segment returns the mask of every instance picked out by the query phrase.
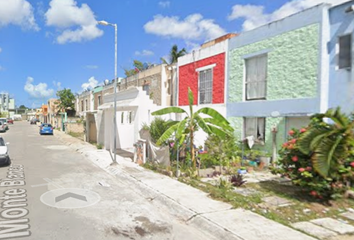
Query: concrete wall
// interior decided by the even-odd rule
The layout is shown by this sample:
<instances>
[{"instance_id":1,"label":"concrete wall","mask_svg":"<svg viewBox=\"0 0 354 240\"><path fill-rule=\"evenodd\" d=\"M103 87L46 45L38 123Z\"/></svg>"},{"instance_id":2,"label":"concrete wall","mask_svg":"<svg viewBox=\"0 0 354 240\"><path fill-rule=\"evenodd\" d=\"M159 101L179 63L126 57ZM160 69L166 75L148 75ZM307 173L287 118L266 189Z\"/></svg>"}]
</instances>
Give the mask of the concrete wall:
<instances>
[{"instance_id":1,"label":"concrete wall","mask_svg":"<svg viewBox=\"0 0 354 240\"><path fill-rule=\"evenodd\" d=\"M78 133L83 133L84 131L84 127L83 123L69 122L68 122L66 127L66 131L67 133L71 132Z\"/></svg>"},{"instance_id":2,"label":"concrete wall","mask_svg":"<svg viewBox=\"0 0 354 240\"><path fill-rule=\"evenodd\" d=\"M117 100L117 109L116 116L117 130L116 137L117 135L116 148L119 149L123 149L131 151L133 150L133 144L139 139L139 132L142 127L143 123L150 123L151 114L157 107L142 88L137 88L133 87L126 90L117 92L116 98ZM114 124L113 120L114 114L114 103L113 105L114 94L104 96L105 105L101 106L98 115L102 109L102 122L104 122L104 126L99 123L97 124L99 136L98 137L98 142L104 145L105 149L113 149L114 145ZM129 118L130 112L131 114L131 118ZM121 118L123 113L123 119ZM104 130L101 130L103 126Z\"/></svg>"},{"instance_id":3,"label":"concrete wall","mask_svg":"<svg viewBox=\"0 0 354 240\"><path fill-rule=\"evenodd\" d=\"M345 14L345 10L350 6L354 4L354 1L350 1L346 3L332 8L329 13L330 17L330 25L331 29L330 34L330 41L328 45L328 49L330 57L329 66L330 70L329 85L329 89L328 108L332 108L340 106L344 112L349 113L354 111L354 43L354 37L353 33L354 29L354 12L346 13ZM337 49L338 37L351 33L352 37L352 65L351 69L337 69L338 59L338 53Z\"/></svg>"},{"instance_id":4,"label":"concrete wall","mask_svg":"<svg viewBox=\"0 0 354 240\"><path fill-rule=\"evenodd\" d=\"M213 67L213 80L212 99L212 103L217 104L225 102L224 96L225 88L225 52L217 55L213 56L197 61L179 67L179 106L189 105L188 98L188 88L189 86L194 94L194 105L198 104L199 90L199 75L197 71L198 68L201 68L215 64L215 67Z\"/></svg>"},{"instance_id":5,"label":"concrete wall","mask_svg":"<svg viewBox=\"0 0 354 240\"><path fill-rule=\"evenodd\" d=\"M156 105L164 105L162 106L171 105L166 100L167 91L168 87L168 77L166 71L166 64L162 64L151 68L137 73L137 74L133 75L122 80L118 87L120 91L126 90L132 87L141 87L145 85L149 85L149 95L150 97Z\"/></svg>"},{"instance_id":6,"label":"concrete wall","mask_svg":"<svg viewBox=\"0 0 354 240\"><path fill-rule=\"evenodd\" d=\"M307 98L317 98L317 73L319 49L319 24L314 24L307 26L266 39L238 48L231 49L230 56L229 102L241 102L245 100L244 87L244 77L245 59L253 55L255 56L266 52L268 56L267 83L267 101L288 99Z\"/></svg>"},{"instance_id":7,"label":"concrete wall","mask_svg":"<svg viewBox=\"0 0 354 240\"><path fill-rule=\"evenodd\" d=\"M213 84L212 103L216 104L225 103L225 91L227 71L227 66L226 62L228 49L228 44L229 40L225 40L214 45L196 50L179 58L178 61L178 105L183 106L188 105L188 87L190 87L194 94L194 104L197 105L198 103L199 87L199 79L197 70L204 67L213 65Z\"/></svg>"}]
</instances>

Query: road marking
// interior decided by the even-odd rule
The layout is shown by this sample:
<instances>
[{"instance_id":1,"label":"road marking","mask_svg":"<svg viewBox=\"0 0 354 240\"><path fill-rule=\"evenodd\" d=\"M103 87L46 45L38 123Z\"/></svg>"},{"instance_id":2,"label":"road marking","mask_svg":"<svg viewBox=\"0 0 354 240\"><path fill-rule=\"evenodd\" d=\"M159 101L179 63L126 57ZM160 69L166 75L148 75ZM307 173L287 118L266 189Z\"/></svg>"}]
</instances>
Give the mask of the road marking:
<instances>
[{"instance_id":1,"label":"road marking","mask_svg":"<svg viewBox=\"0 0 354 240\"><path fill-rule=\"evenodd\" d=\"M40 198L41 202L49 206L57 208L67 208L71 209L76 208L82 208L92 206L100 201L100 195L95 192L91 191L87 189L71 188L65 188L61 189L56 189L43 193Z\"/></svg>"},{"instance_id":2,"label":"road marking","mask_svg":"<svg viewBox=\"0 0 354 240\"><path fill-rule=\"evenodd\" d=\"M50 183L42 183L44 184L31 185L31 187L37 187L46 186Z\"/></svg>"},{"instance_id":3,"label":"road marking","mask_svg":"<svg viewBox=\"0 0 354 240\"><path fill-rule=\"evenodd\" d=\"M85 196L77 194L70 192L67 193L59 196L58 195L55 199L55 202L59 202L64 200L68 198L74 198L80 200L88 202L87 201L87 200Z\"/></svg>"},{"instance_id":4,"label":"road marking","mask_svg":"<svg viewBox=\"0 0 354 240\"><path fill-rule=\"evenodd\" d=\"M64 188L58 184L53 182L51 179L47 178L43 178L43 180L47 182L47 183L32 185L30 186L33 187L39 187L46 186L50 184L52 184L54 187L59 188Z\"/></svg>"}]
</instances>

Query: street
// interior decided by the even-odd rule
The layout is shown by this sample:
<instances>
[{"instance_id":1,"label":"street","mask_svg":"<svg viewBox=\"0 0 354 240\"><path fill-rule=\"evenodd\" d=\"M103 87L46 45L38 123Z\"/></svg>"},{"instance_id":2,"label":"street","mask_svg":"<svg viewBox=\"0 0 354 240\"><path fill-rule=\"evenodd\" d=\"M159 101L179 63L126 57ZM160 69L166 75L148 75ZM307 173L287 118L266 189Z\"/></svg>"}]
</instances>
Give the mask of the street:
<instances>
[{"instance_id":1,"label":"street","mask_svg":"<svg viewBox=\"0 0 354 240\"><path fill-rule=\"evenodd\" d=\"M82 155L63 143L55 136L39 135L39 127L24 121L10 125L10 130L0 135L9 143L9 149L12 165L0 168L0 188L1 192L0 199L1 208L0 239L32 239L36 240L89 239L215 239L199 230L194 226L185 224L183 220L172 215L167 207L149 200L131 183L122 178L111 175L86 159Z\"/></svg>"}]
</instances>

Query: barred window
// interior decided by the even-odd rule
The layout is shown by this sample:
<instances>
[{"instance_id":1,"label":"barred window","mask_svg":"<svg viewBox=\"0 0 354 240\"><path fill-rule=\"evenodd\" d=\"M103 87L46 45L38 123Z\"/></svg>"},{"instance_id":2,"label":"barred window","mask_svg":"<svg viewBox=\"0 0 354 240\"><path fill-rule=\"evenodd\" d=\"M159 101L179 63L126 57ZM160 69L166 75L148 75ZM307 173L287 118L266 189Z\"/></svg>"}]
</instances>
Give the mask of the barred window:
<instances>
[{"instance_id":1,"label":"barred window","mask_svg":"<svg viewBox=\"0 0 354 240\"><path fill-rule=\"evenodd\" d=\"M213 69L211 68L199 72L199 104L211 104L212 102L213 81Z\"/></svg>"},{"instance_id":2,"label":"barred window","mask_svg":"<svg viewBox=\"0 0 354 240\"><path fill-rule=\"evenodd\" d=\"M352 49L351 51L352 45L352 37L350 33L349 35L347 35L339 37L338 44L339 44L338 63L338 68L341 69L346 69L351 68L352 62L351 55Z\"/></svg>"}]
</instances>

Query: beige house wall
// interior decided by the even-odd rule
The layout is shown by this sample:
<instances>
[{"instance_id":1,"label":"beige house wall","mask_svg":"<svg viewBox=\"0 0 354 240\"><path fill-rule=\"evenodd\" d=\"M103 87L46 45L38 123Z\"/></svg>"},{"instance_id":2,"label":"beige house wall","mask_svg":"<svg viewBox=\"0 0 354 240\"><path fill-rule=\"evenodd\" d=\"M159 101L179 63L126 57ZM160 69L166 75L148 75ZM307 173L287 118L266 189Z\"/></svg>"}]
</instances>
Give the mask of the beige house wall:
<instances>
[{"instance_id":1,"label":"beige house wall","mask_svg":"<svg viewBox=\"0 0 354 240\"><path fill-rule=\"evenodd\" d=\"M168 74L167 65L163 64L151 68L140 72L132 76L126 78L122 80L118 87L118 91L122 91L128 89L132 87L143 87L144 91L147 87L149 89L148 91L150 98L155 104L160 106L166 102L165 95L169 93L166 93L169 84L168 77L170 77Z\"/></svg>"}]
</instances>

